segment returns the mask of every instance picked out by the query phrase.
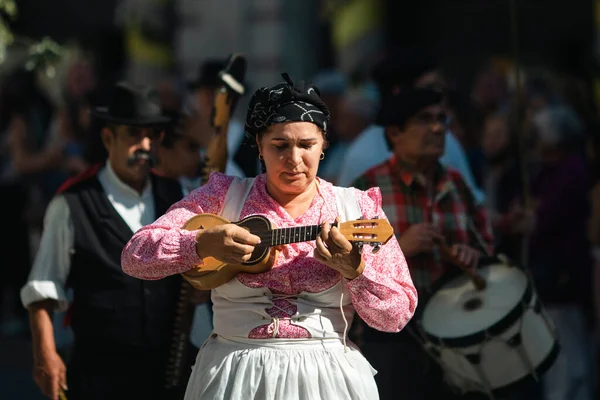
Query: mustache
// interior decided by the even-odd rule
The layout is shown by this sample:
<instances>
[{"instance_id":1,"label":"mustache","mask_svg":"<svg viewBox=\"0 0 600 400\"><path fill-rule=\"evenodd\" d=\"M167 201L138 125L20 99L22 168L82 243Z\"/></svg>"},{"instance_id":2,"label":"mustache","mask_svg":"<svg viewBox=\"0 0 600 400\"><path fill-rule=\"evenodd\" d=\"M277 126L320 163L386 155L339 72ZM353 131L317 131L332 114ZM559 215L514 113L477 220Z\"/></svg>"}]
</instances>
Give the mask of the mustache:
<instances>
[{"instance_id":1,"label":"mustache","mask_svg":"<svg viewBox=\"0 0 600 400\"><path fill-rule=\"evenodd\" d=\"M131 166L138 162L143 160L148 162L150 166L152 166L156 164L156 159L150 152L142 150L138 150L132 154L128 159L127 162L129 166Z\"/></svg>"}]
</instances>

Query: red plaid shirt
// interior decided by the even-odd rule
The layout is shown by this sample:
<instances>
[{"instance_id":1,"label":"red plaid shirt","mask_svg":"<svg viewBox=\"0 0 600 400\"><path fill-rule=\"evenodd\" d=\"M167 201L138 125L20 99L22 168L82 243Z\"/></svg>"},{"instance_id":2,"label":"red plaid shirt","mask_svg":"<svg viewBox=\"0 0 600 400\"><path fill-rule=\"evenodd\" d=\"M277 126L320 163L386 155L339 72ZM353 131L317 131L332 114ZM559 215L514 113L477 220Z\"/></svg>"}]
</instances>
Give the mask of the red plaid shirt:
<instances>
[{"instance_id":1,"label":"red plaid shirt","mask_svg":"<svg viewBox=\"0 0 600 400\"><path fill-rule=\"evenodd\" d=\"M443 235L448 246L459 243L468 245L481 251L482 246L486 246L488 253L493 251L491 228L484 209L475 204L473 196L458 172L444 167L438 163L434 175L434 191L430 194L424 181L393 158L367 171L353 183L354 187L364 190L373 187L379 187L382 193L383 209L398 238L413 224L426 222L433 223ZM413 282L419 291L428 291L431 285L449 268L458 268L447 264L442 260L439 248L435 248L433 253L416 255L407 259ZM481 238L479 240L473 233L473 226Z\"/></svg>"}]
</instances>

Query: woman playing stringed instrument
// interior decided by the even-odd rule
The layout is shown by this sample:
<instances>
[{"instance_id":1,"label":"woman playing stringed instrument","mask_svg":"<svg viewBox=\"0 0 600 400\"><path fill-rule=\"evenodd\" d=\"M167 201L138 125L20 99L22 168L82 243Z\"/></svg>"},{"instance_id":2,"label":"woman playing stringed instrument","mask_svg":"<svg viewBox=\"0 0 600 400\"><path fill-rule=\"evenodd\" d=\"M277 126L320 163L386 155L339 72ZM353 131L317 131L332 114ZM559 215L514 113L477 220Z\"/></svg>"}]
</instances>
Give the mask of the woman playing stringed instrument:
<instances>
[{"instance_id":1,"label":"woman playing stringed instrument","mask_svg":"<svg viewBox=\"0 0 600 400\"><path fill-rule=\"evenodd\" d=\"M373 369L359 351L345 338L355 310L372 328L397 333L412 318L417 302L417 294L410 277L404 256L381 208L381 195L378 187L364 191L336 187L315 176L325 147L329 111L314 86L294 85L286 73L284 83L256 91L250 102L245 129L256 142L267 173L244 180L217 173L212 174L208 182L171 207L165 215L136 233L122 252L122 267L125 272L140 279L153 280L180 273L196 286L213 288L214 333L199 352L186 393L186 399L378 399Z\"/></svg>"}]
</instances>

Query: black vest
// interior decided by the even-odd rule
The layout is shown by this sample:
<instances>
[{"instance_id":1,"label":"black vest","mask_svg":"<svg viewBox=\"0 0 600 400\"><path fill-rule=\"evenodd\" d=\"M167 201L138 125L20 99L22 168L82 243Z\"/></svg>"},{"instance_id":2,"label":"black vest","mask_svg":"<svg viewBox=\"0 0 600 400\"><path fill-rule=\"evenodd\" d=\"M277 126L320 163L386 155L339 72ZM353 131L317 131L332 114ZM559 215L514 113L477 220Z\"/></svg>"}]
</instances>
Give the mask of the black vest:
<instances>
[{"instance_id":1,"label":"black vest","mask_svg":"<svg viewBox=\"0 0 600 400\"><path fill-rule=\"evenodd\" d=\"M171 330L182 277L178 275L155 281L145 281L126 275L122 270L120 261L123 248L134 234L109 201L97 177L93 174L69 187L63 192L68 204L74 229L74 247L71 251L71 271L67 282L73 290L73 299L71 323L76 342L80 346L99 344L112 344L117 346L156 347L167 346ZM177 181L152 174L151 178L157 218L165 213L168 208L182 197L181 187Z\"/></svg>"}]
</instances>

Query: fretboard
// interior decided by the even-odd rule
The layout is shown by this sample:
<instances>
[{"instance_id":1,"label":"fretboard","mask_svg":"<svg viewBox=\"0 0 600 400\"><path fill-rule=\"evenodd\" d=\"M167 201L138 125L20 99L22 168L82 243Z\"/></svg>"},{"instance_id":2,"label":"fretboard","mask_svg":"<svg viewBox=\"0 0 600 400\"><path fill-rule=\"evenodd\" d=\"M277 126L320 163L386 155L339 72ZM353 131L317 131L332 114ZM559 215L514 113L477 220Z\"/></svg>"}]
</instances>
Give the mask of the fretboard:
<instances>
[{"instance_id":1,"label":"fretboard","mask_svg":"<svg viewBox=\"0 0 600 400\"><path fill-rule=\"evenodd\" d=\"M274 229L269 231L270 237L270 245L274 246L286 244L302 242L316 240L320 232L321 228L319 225L313 225L309 226L293 227L288 228Z\"/></svg>"}]
</instances>

